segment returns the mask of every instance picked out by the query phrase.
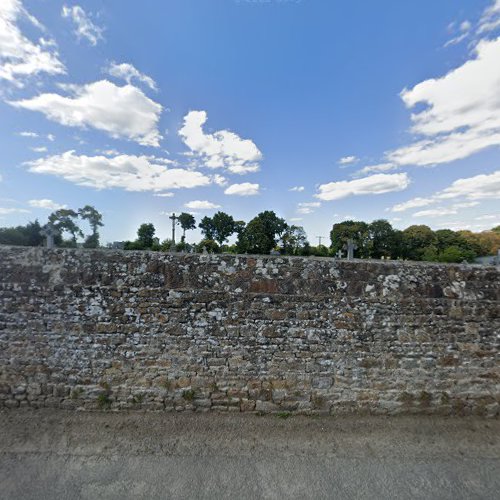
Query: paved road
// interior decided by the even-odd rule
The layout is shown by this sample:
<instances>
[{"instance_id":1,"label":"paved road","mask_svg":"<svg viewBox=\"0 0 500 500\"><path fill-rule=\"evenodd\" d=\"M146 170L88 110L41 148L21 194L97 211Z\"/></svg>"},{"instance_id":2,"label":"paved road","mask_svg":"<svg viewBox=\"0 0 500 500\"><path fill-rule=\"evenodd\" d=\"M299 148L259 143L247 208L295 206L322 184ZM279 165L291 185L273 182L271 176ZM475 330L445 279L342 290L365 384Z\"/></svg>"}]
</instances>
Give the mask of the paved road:
<instances>
[{"instance_id":1,"label":"paved road","mask_svg":"<svg viewBox=\"0 0 500 500\"><path fill-rule=\"evenodd\" d=\"M321 418L293 417L285 420L271 416L236 415L75 413L56 411L11 411L0 414L0 499L86 499L169 498L176 499L221 498L267 498L404 499L408 498L451 499L498 498L500 490L500 421L468 418L457 419L421 417L375 418Z\"/></svg>"}]
</instances>

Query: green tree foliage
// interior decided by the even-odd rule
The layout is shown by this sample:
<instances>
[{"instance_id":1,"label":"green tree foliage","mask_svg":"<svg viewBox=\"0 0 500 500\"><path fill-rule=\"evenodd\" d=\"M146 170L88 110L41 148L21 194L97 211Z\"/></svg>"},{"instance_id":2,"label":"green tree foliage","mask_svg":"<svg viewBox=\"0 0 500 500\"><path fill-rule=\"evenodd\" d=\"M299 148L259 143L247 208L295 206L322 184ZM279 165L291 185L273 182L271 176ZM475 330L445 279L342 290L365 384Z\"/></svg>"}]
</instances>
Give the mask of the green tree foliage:
<instances>
[{"instance_id":1,"label":"green tree foliage","mask_svg":"<svg viewBox=\"0 0 500 500\"><path fill-rule=\"evenodd\" d=\"M304 249L309 247L306 234L303 227L294 225L287 227L283 233L281 237L281 244L283 253L290 255L304 255Z\"/></svg>"},{"instance_id":2,"label":"green tree foliage","mask_svg":"<svg viewBox=\"0 0 500 500\"><path fill-rule=\"evenodd\" d=\"M89 205L86 205L78 210L78 214L82 220L87 220L90 226L92 231L91 235L87 236L83 245L86 248L97 248L99 245L99 237L98 228L103 226L102 219L102 215L94 207Z\"/></svg>"},{"instance_id":3,"label":"green tree foliage","mask_svg":"<svg viewBox=\"0 0 500 500\"><path fill-rule=\"evenodd\" d=\"M199 225L200 228L206 240L214 240L221 246L227 241L229 237L240 229L240 222L236 222L233 217L223 212L219 211L211 218L206 216L202 220Z\"/></svg>"},{"instance_id":4,"label":"green tree foliage","mask_svg":"<svg viewBox=\"0 0 500 500\"><path fill-rule=\"evenodd\" d=\"M146 249L152 247L154 242L155 228L152 223L144 223L140 225L137 231L137 242L142 245L142 247Z\"/></svg>"},{"instance_id":5,"label":"green tree foliage","mask_svg":"<svg viewBox=\"0 0 500 500\"><path fill-rule=\"evenodd\" d=\"M201 253L205 249L207 252L212 253L218 253L220 252L220 248L216 241L212 239L203 239L196 247L196 251Z\"/></svg>"},{"instance_id":6,"label":"green tree foliage","mask_svg":"<svg viewBox=\"0 0 500 500\"><path fill-rule=\"evenodd\" d=\"M83 233L75 221L78 219L78 213L71 209L60 209L49 215L48 220L61 235L62 235L66 232L71 234L71 241L63 241L59 242L57 237L55 240L57 244L61 244L63 246L68 246L77 247L77 237L83 237Z\"/></svg>"},{"instance_id":7,"label":"green tree foliage","mask_svg":"<svg viewBox=\"0 0 500 500\"><path fill-rule=\"evenodd\" d=\"M391 224L386 220L380 219L372 222L368 225L369 251L369 256L372 258L379 259L382 257L389 257L396 258L400 253L400 238L398 232L394 230Z\"/></svg>"},{"instance_id":8,"label":"green tree foliage","mask_svg":"<svg viewBox=\"0 0 500 500\"><path fill-rule=\"evenodd\" d=\"M340 223L334 224L330 234L332 252L334 254L340 250L344 251L347 245L348 240L352 239L357 247L354 255L359 258L366 258L370 256L371 243L370 240L369 227L366 222L349 220Z\"/></svg>"},{"instance_id":9,"label":"green tree foliage","mask_svg":"<svg viewBox=\"0 0 500 500\"><path fill-rule=\"evenodd\" d=\"M196 221L193 215L188 213L182 212L178 217L178 222L183 230L183 234L180 242L184 243L185 241L185 235L186 231L191 230L196 228Z\"/></svg>"},{"instance_id":10,"label":"green tree foliage","mask_svg":"<svg viewBox=\"0 0 500 500\"><path fill-rule=\"evenodd\" d=\"M274 249L288 227L284 219L280 218L272 211L266 211L260 213L246 225L246 227L240 232L237 243L238 251L242 253L246 253L269 254L272 249Z\"/></svg>"},{"instance_id":11,"label":"green tree foliage","mask_svg":"<svg viewBox=\"0 0 500 500\"><path fill-rule=\"evenodd\" d=\"M43 246L44 239L40 234L41 229L42 229L37 219L33 222L29 222L24 226L0 228L0 244L26 246Z\"/></svg>"},{"instance_id":12,"label":"green tree foliage","mask_svg":"<svg viewBox=\"0 0 500 500\"><path fill-rule=\"evenodd\" d=\"M428 247L436 247L437 239L433 231L427 225L412 225L404 230L402 236L402 257L412 260L421 260L425 250Z\"/></svg>"}]
</instances>

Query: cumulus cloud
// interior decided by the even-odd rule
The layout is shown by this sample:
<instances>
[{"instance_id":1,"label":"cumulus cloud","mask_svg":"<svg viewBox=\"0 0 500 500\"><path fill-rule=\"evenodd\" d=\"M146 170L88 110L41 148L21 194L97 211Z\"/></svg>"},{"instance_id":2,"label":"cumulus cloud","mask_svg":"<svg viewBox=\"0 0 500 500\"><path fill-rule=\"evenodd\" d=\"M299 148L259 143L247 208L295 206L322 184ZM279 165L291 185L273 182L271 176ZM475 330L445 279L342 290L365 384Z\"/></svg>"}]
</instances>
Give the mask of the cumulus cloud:
<instances>
[{"instance_id":1,"label":"cumulus cloud","mask_svg":"<svg viewBox=\"0 0 500 500\"><path fill-rule=\"evenodd\" d=\"M300 204L299 202L297 209L297 213L302 214L309 214L314 212L316 208L320 208L321 204L320 202L301 202Z\"/></svg>"},{"instance_id":2,"label":"cumulus cloud","mask_svg":"<svg viewBox=\"0 0 500 500\"><path fill-rule=\"evenodd\" d=\"M16 107L41 112L48 118L64 125L83 128L90 127L104 131L115 138L125 138L146 146L158 146L161 136L158 130L158 123L162 109L161 105L151 100L139 89L131 85L118 86L108 80L104 80L80 86L76 85L64 86L70 96L64 96L54 93L41 94L33 98L9 102Z\"/></svg>"},{"instance_id":3,"label":"cumulus cloud","mask_svg":"<svg viewBox=\"0 0 500 500\"><path fill-rule=\"evenodd\" d=\"M170 189L191 188L209 185L211 181L209 177L199 172L180 168L168 168L164 165L152 160L148 156L120 155L114 157L77 155L74 151L68 151L62 154L50 156L25 163L30 171L36 173L56 175L76 184L98 189L121 188L130 191L162 191Z\"/></svg>"},{"instance_id":4,"label":"cumulus cloud","mask_svg":"<svg viewBox=\"0 0 500 500\"><path fill-rule=\"evenodd\" d=\"M482 174L475 176L456 180L451 185L427 198L415 198L408 201L393 206L389 210L393 212L399 212L414 208L422 207L434 204L442 204L436 208L419 211L413 214L414 217L422 217L426 216L430 217L443 215L456 214L460 209L469 208L479 205L479 200L494 199L500 199L500 170L489 174ZM442 203L446 200L454 200L458 198L451 206L443 206Z\"/></svg>"},{"instance_id":5,"label":"cumulus cloud","mask_svg":"<svg viewBox=\"0 0 500 500\"><path fill-rule=\"evenodd\" d=\"M500 101L499 97L500 79L500 38L493 40L481 40L474 50L475 56L462 65L440 78L423 81L411 89L402 91L401 97L408 108L412 108L418 104L424 104L425 108L421 111L412 114L413 127L412 132L422 137L415 142L388 153L387 157L390 161L399 165L411 165L424 166L445 163L464 158L480 151L488 147L500 145Z\"/></svg>"},{"instance_id":6,"label":"cumulus cloud","mask_svg":"<svg viewBox=\"0 0 500 500\"><path fill-rule=\"evenodd\" d=\"M304 186L297 186L290 188L289 191L294 192L302 192L306 189L305 188Z\"/></svg>"},{"instance_id":7,"label":"cumulus cloud","mask_svg":"<svg viewBox=\"0 0 500 500\"><path fill-rule=\"evenodd\" d=\"M392 208L388 209L393 212L401 212L410 209L417 208L430 205L436 201L432 198L422 198L418 197L402 203L394 205Z\"/></svg>"},{"instance_id":8,"label":"cumulus cloud","mask_svg":"<svg viewBox=\"0 0 500 500\"><path fill-rule=\"evenodd\" d=\"M203 161L205 166L211 168L224 168L233 173L242 174L259 171L259 161L263 158L261 153L252 140L240 138L237 134L227 130L222 130L212 133L205 133L203 126L207 120L207 113L203 111L190 111L184 118L183 126L179 131L179 135L193 154Z\"/></svg>"},{"instance_id":9,"label":"cumulus cloud","mask_svg":"<svg viewBox=\"0 0 500 500\"><path fill-rule=\"evenodd\" d=\"M461 209L476 205L477 203L472 204L474 205L467 204L461 205L463 204L457 204L453 206L449 207L438 207L434 209L423 210L416 212L411 216L416 217L439 217L449 215L457 214L459 211Z\"/></svg>"},{"instance_id":10,"label":"cumulus cloud","mask_svg":"<svg viewBox=\"0 0 500 500\"><path fill-rule=\"evenodd\" d=\"M198 210L206 210L220 208L221 206L212 202L204 200L196 200L188 202L184 204L184 206L189 209Z\"/></svg>"},{"instance_id":11,"label":"cumulus cloud","mask_svg":"<svg viewBox=\"0 0 500 500\"><path fill-rule=\"evenodd\" d=\"M93 46L97 45L98 41L103 40L103 29L93 23L82 7L75 5L70 7L63 5L61 14L63 18L67 18L71 20L75 27L75 33L79 39L85 38Z\"/></svg>"},{"instance_id":12,"label":"cumulus cloud","mask_svg":"<svg viewBox=\"0 0 500 500\"><path fill-rule=\"evenodd\" d=\"M150 77L142 73L138 70L131 64L127 63L123 63L119 64L113 61L106 70L109 75L125 80L128 84L132 84L132 81L137 81L146 84L151 90L157 91L157 86L155 81Z\"/></svg>"},{"instance_id":13,"label":"cumulus cloud","mask_svg":"<svg viewBox=\"0 0 500 500\"><path fill-rule=\"evenodd\" d=\"M234 184L228 187L224 192L227 196L228 195L249 196L258 195L260 187L259 184L254 184L246 182L247 183Z\"/></svg>"},{"instance_id":14,"label":"cumulus cloud","mask_svg":"<svg viewBox=\"0 0 500 500\"><path fill-rule=\"evenodd\" d=\"M20 18L28 19L37 29L44 29L41 24L25 10L20 0L1 0L0 5L0 78L8 81L20 87L24 85L22 77L37 75L43 73L54 75L65 73L65 69L52 42L48 43L45 39L40 38L37 43L26 37L21 31L18 25Z\"/></svg>"},{"instance_id":15,"label":"cumulus cloud","mask_svg":"<svg viewBox=\"0 0 500 500\"><path fill-rule=\"evenodd\" d=\"M340 181L324 184L319 186L319 191L315 197L325 201L336 200L355 195L380 194L396 191L400 191L406 189L410 183L410 179L406 173L398 174L379 174L349 181Z\"/></svg>"},{"instance_id":16,"label":"cumulus cloud","mask_svg":"<svg viewBox=\"0 0 500 500\"><path fill-rule=\"evenodd\" d=\"M354 163L358 161L358 158L355 156L347 156L339 159L338 163L342 165L348 165Z\"/></svg>"},{"instance_id":17,"label":"cumulus cloud","mask_svg":"<svg viewBox=\"0 0 500 500\"><path fill-rule=\"evenodd\" d=\"M447 199L461 197L472 200L485 199L500 199L500 169L490 174L481 174L473 177L460 179L456 180L447 188L436 194L436 199Z\"/></svg>"},{"instance_id":18,"label":"cumulus cloud","mask_svg":"<svg viewBox=\"0 0 500 500\"><path fill-rule=\"evenodd\" d=\"M57 203L50 199L33 199L28 201L28 203L31 207L51 210L55 210L67 208L67 205Z\"/></svg>"},{"instance_id":19,"label":"cumulus cloud","mask_svg":"<svg viewBox=\"0 0 500 500\"><path fill-rule=\"evenodd\" d=\"M30 149L35 152L40 153L48 152L47 151L47 147L43 146L38 146L40 147L31 147Z\"/></svg>"}]
</instances>

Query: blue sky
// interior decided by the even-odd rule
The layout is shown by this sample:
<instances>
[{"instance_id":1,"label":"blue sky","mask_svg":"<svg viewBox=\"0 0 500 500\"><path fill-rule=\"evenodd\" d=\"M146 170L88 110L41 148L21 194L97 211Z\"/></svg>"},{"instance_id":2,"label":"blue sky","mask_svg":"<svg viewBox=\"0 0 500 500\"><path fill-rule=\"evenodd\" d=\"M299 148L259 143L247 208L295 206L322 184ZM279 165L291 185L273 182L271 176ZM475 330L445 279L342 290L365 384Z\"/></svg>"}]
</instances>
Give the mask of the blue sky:
<instances>
[{"instance_id":1,"label":"blue sky","mask_svg":"<svg viewBox=\"0 0 500 500\"><path fill-rule=\"evenodd\" d=\"M199 219L220 209L246 221L266 208L305 228L312 243L329 234L332 224L350 218L365 220L386 218L399 228L421 223L436 228L484 230L500 223L500 0L421 0L417 1L319 0L169 0L60 2L56 0L1 0L0 11L0 226L17 225L37 218L43 223L54 208L93 205L104 214L103 242L133 238L140 222L153 222L161 239L170 236L170 212L191 211ZM188 242L199 239L198 231L189 233Z\"/></svg>"}]
</instances>

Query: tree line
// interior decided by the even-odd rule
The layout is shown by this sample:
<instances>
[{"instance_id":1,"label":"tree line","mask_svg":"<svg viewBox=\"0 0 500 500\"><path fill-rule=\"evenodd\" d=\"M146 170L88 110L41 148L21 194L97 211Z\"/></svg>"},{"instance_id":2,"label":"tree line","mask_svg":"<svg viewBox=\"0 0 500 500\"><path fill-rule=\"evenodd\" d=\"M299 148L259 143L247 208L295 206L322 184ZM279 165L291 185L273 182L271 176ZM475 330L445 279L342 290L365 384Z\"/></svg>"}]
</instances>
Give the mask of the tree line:
<instances>
[{"instance_id":1,"label":"tree line","mask_svg":"<svg viewBox=\"0 0 500 500\"><path fill-rule=\"evenodd\" d=\"M142 224L138 231L138 238L134 241L125 243L124 249L147 249L159 251L189 251L200 252L204 249L212 253L225 252L233 253L266 254L273 253L286 255L331 257L345 255L349 240L355 246L354 257L377 259L385 258L423 261L452 262L473 261L476 257L496 254L500 246L500 226L488 231L478 233L445 229L434 231L426 225L413 225L403 230L395 229L387 220L381 219L369 223L351 220L334 224L330 233L330 245L311 245L302 226L290 225L272 211L263 211L247 223L236 220L230 215L219 211L212 217L204 217L198 225L204 237L199 243L192 245L185 242L185 232L196 228L196 221L191 214L179 214L177 222L184 232L180 242L176 244L172 239L166 239L161 242L156 238L153 224ZM230 246L227 242L232 235L236 235L236 242Z\"/></svg>"},{"instance_id":2,"label":"tree line","mask_svg":"<svg viewBox=\"0 0 500 500\"><path fill-rule=\"evenodd\" d=\"M78 247L77 238L79 237L84 239L82 246L85 248L98 248L100 244L98 228L103 226L102 219L102 215L93 206L85 205L84 207L77 210L63 208L55 211L49 215L47 224L42 227L38 221L28 222L25 226L9 227L0 228L0 244L27 246L43 246L45 239L41 234L42 228L50 224L55 231L54 241L57 247ZM79 225L79 221L87 221L91 229L91 234L85 235ZM68 235L70 238L63 238Z\"/></svg>"},{"instance_id":3,"label":"tree line","mask_svg":"<svg viewBox=\"0 0 500 500\"><path fill-rule=\"evenodd\" d=\"M368 223L361 221L349 220L333 224L330 234L330 245L311 245L302 226L291 225L271 211L263 211L246 223L218 210L212 217L204 216L198 224L192 213L182 213L170 217L175 227L180 227L182 234L179 243L170 238L161 241L156 234L156 229L152 223L141 224L137 231L137 238L133 241L122 242L124 250L142 250L196 252L207 251L213 253L225 252L244 254L274 254L329 257L346 255L348 242L354 245L356 258L380 259L384 258L423 261L453 262L472 261L477 257L496 254L500 246L500 226L478 233L445 229L434 231L426 225L413 225L403 230L395 229L387 220L381 219ZM88 205L78 210L58 209L48 217L48 221L56 230L55 245L62 247L78 247L78 238L84 238L82 246L86 248L100 247L99 228L103 226L101 214L92 206ZM11 228L0 228L0 244L35 246L43 245L44 239L40 234L42 228L37 220L22 226ZM197 228L201 230L203 237L199 243L191 244L186 242L186 232ZM85 236L78 221L87 221L92 231ZM232 236L234 243L228 243Z\"/></svg>"}]
</instances>

